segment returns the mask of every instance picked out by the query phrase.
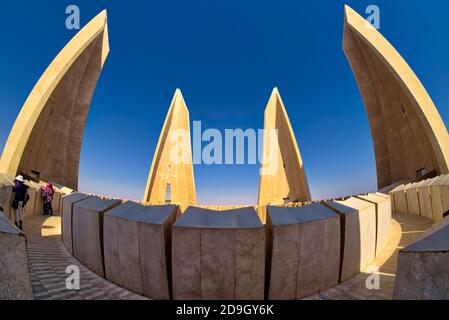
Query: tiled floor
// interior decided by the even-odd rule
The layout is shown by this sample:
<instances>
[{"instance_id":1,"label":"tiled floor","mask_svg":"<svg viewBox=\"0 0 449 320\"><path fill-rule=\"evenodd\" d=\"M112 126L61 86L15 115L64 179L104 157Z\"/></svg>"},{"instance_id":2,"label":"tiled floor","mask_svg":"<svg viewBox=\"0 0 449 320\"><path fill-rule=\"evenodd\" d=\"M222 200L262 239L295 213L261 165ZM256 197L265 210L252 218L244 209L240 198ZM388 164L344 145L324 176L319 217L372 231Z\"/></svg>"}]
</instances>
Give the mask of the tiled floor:
<instances>
[{"instance_id":1,"label":"tiled floor","mask_svg":"<svg viewBox=\"0 0 449 320\"><path fill-rule=\"evenodd\" d=\"M28 217L24 222L24 231L27 235L29 263L33 289L36 299L145 299L145 298L122 288L100 277L79 263L66 249L60 240L61 228L59 217L46 218L42 216ZM308 298L313 299L325 300L332 299L351 300L358 299L369 300L374 299L378 300L391 299L393 292L397 261L398 251L405 246L417 239L427 229L433 224L431 220L414 215L404 214L394 214L389 245L376 259L372 264L379 267L380 275L380 288L371 290L367 289L365 284L367 279L371 274L367 273L361 273L334 288ZM68 276L65 269L70 265L75 265L79 267L80 273L80 290L70 290L66 288L66 280Z\"/></svg>"},{"instance_id":2,"label":"tiled floor","mask_svg":"<svg viewBox=\"0 0 449 320\"><path fill-rule=\"evenodd\" d=\"M108 299L120 300L139 299L147 299L120 287L100 277L85 267L74 258L66 249L60 240L60 217L45 218L42 216L35 216L26 219L24 222L24 231L27 236L27 242L29 263L31 278L35 299L41 300L56 299L75 299L79 300ZM66 268L71 265L75 265L79 267L80 273L80 290L69 290L66 286L66 279L70 274L66 273Z\"/></svg>"}]
</instances>

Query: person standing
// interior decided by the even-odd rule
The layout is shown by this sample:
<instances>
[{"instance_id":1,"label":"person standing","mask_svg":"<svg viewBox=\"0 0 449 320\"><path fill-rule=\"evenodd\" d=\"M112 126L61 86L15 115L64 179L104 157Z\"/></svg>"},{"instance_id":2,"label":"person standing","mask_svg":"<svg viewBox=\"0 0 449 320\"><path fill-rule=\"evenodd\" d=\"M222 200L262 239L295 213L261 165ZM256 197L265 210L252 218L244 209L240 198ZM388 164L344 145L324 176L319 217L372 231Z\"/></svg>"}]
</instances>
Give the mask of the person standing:
<instances>
[{"instance_id":1,"label":"person standing","mask_svg":"<svg viewBox=\"0 0 449 320\"><path fill-rule=\"evenodd\" d=\"M22 175L18 175L15 179L15 184L13 188L14 198L13 197L12 207L14 212L15 220L15 224L21 231L23 228L22 220L23 218L23 209L26 204L28 195L27 192L28 187L24 183L25 181Z\"/></svg>"},{"instance_id":2,"label":"person standing","mask_svg":"<svg viewBox=\"0 0 449 320\"><path fill-rule=\"evenodd\" d=\"M46 186L41 188L41 194L43 201L43 205L44 215L53 215L52 202L54 193L54 189L51 183L47 183Z\"/></svg>"}]
</instances>

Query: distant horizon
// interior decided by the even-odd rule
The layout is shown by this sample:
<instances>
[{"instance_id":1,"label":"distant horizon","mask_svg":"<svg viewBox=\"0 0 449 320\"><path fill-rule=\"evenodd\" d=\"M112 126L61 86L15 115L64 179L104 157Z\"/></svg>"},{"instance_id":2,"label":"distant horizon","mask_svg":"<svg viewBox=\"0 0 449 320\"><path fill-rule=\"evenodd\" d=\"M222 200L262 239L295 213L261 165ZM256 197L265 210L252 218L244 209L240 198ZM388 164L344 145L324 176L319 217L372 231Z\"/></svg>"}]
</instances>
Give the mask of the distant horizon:
<instances>
[{"instance_id":1,"label":"distant horizon","mask_svg":"<svg viewBox=\"0 0 449 320\"><path fill-rule=\"evenodd\" d=\"M377 190L376 167L370 129L364 105L351 70L342 49L343 7L345 2L363 16L370 1L345 1L304 3L253 1L247 3L194 1L187 4L175 1L111 3L103 0L95 2L80 0L81 28L103 9L107 9L110 47L110 53L98 82L87 119L80 160L79 191L132 200L141 200L163 122L176 88L181 90L190 113L191 133L194 121L201 121L202 129L214 128L222 132L226 129L263 129L263 113L273 88L278 87L299 146L313 200L325 199ZM65 45L79 31L65 29L66 5L46 0L38 3L29 2L25 11L22 4L10 3L0 5L0 32L5 49L0 52L0 147L2 151L14 122L31 90L48 65ZM380 0L376 3L381 13L380 32L400 53L417 75L433 100L446 126L449 120L449 94L447 88L449 81L449 43L440 40L447 36L444 15L449 9L448 1L429 0L424 11L420 1L393 1ZM229 165L193 164L198 205L256 205L259 183L259 164Z\"/></svg>"}]
</instances>

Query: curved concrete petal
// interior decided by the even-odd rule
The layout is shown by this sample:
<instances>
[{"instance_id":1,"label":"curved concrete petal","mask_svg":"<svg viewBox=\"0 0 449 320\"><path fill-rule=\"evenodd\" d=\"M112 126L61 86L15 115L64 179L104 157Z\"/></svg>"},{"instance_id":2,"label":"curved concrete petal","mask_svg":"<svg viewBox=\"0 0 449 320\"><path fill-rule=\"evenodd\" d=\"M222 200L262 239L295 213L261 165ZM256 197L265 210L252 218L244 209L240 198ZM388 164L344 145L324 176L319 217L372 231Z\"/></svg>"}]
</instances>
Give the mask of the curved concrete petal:
<instances>
[{"instance_id":1,"label":"curved concrete petal","mask_svg":"<svg viewBox=\"0 0 449 320\"><path fill-rule=\"evenodd\" d=\"M434 173L435 175L447 173L449 165L449 136L446 128L432 100L419 80L407 63L386 39L364 19L349 7L345 5L345 16L343 48L354 74L368 114L375 150L377 171L378 187L383 188L403 179L411 181L418 179L423 175Z\"/></svg>"},{"instance_id":2,"label":"curved concrete petal","mask_svg":"<svg viewBox=\"0 0 449 320\"><path fill-rule=\"evenodd\" d=\"M28 97L19 114L9 136L0 161L0 172L13 176L20 172L30 175L35 171L40 172L40 180L53 181L76 190L78 185L78 173L81 145L85 123L96 84L109 51L107 27L107 15L105 9L93 19L73 37L71 41L65 46L48 67L39 80Z\"/></svg>"}]
</instances>

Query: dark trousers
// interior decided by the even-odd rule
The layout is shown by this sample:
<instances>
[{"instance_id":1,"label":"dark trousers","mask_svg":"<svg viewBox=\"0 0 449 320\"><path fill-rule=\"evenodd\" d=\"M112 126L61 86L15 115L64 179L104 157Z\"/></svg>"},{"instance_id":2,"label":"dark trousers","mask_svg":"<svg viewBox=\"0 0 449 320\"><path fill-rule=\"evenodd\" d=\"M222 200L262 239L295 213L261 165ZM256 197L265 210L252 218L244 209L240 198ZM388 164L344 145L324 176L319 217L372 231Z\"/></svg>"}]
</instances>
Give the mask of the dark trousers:
<instances>
[{"instance_id":1,"label":"dark trousers","mask_svg":"<svg viewBox=\"0 0 449 320\"><path fill-rule=\"evenodd\" d=\"M44 215L54 214L53 213L51 202L44 202L43 208L44 212Z\"/></svg>"}]
</instances>

